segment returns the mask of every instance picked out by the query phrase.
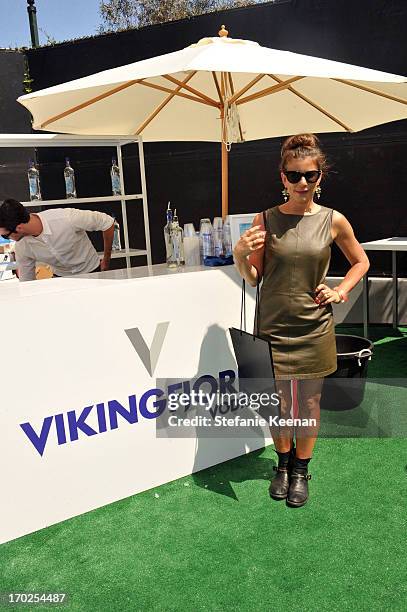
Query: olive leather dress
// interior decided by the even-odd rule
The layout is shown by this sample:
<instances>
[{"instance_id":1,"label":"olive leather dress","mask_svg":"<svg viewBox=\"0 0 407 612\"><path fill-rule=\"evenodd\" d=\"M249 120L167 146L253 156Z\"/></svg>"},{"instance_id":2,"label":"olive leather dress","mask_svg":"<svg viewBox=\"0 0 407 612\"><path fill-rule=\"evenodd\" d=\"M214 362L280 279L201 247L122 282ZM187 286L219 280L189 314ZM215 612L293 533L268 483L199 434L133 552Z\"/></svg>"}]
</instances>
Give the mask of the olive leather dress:
<instances>
[{"instance_id":1,"label":"olive leather dress","mask_svg":"<svg viewBox=\"0 0 407 612\"><path fill-rule=\"evenodd\" d=\"M319 307L314 300L316 287L324 282L330 263L332 238L331 231L333 210L322 205L316 213L301 215L282 213L276 205L265 212L266 222L266 232L263 273L259 307L259 334L271 341L272 352L276 379L284 380L297 379L314 379L326 376L337 370L337 358L332 304Z\"/></svg>"}]
</instances>

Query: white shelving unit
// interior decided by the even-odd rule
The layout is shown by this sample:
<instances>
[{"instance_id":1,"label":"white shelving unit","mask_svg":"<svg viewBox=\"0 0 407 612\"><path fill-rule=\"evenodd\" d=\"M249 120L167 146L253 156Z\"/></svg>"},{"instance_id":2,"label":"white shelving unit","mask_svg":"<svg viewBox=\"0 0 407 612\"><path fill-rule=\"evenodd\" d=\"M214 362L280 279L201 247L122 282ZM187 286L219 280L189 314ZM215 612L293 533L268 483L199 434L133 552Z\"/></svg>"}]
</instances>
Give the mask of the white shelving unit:
<instances>
[{"instance_id":1,"label":"white shelving unit","mask_svg":"<svg viewBox=\"0 0 407 612\"><path fill-rule=\"evenodd\" d=\"M0 134L0 147L7 148L70 147L114 147L116 151L117 163L120 170L122 195L114 196L98 196L82 198L30 201L22 203L27 207L69 205L73 207L94 202L104 203L111 202L121 202L122 222L125 248L120 251L112 251L112 258L125 258L127 268L131 267L131 257L147 256L147 265L152 265L146 182L143 145L141 137L127 138L119 136L115 137L79 136L60 134ZM122 147L132 143L138 143L139 161L139 167L141 180L142 194L126 194L124 178L122 154ZM142 201L143 210L144 226L146 249L131 248L128 234L127 211L127 201Z\"/></svg>"}]
</instances>

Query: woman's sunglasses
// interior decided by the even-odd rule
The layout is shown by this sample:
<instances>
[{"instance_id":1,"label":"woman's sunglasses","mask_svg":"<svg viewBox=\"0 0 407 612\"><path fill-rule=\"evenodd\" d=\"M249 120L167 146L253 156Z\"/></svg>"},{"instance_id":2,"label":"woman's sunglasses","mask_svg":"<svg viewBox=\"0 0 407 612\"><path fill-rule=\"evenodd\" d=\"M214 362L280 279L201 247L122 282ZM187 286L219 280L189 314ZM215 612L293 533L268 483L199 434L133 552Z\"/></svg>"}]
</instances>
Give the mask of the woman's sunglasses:
<instances>
[{"instance_id":1,"label":"woman's sunglasses","mask_svg":"<svg viewBox=\"0 0 407 612\"><path fill-rule=\"evenodd\" d=\"M314 183L318 180L321 175L321 170L314 170L303 173L295 171L291 171L283 170L283 172L289 182L293 184L298 183L301 179L303 177L306 179L307 183Z\"/></svg>"}]
</instances>

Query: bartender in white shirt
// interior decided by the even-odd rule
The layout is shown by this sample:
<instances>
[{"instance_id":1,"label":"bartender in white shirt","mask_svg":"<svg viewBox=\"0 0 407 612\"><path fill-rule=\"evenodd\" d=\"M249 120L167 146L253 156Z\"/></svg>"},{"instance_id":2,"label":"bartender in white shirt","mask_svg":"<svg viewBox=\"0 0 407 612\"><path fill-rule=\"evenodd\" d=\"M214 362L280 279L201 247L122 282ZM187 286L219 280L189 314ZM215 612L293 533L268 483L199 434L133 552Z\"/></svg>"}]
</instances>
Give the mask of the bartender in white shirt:
<instances>
[{"instance_id":1,"label":"bartender in white shirt","mask_svg":"<svg viewBox=\"0 0 407 612\"><path fill-rule=\"evenodd\" d=\"M114 218L104 213L71 208L61 209L52 209L37 213L30 213L18 200L6 199L0 207L0 234L3 238L7 238L16 241L15 250L16 259L20 281L35 280L35 272L36 262L48 263L52 267L55 276L68 277L78 274L105 270L109 269L114 231ZM104 255L101 261L86 232L89 231L103 231Z\"/></svg>"}]
</instances>

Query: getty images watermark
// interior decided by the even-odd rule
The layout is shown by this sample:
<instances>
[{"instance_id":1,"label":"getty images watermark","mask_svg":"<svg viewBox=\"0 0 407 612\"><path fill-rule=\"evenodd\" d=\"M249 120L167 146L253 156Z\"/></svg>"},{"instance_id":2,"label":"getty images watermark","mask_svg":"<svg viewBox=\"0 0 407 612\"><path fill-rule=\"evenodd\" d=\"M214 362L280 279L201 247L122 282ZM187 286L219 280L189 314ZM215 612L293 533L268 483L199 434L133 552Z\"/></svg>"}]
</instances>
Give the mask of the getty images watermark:
<instances>
[{"instance_id":1,"label":"getty images watermark","mask_svg":"<svg viewBox=\"0 0 407 612\"><path fill-rule=\"evenodd\" d=\"M278 414L270 414L265 418L256 412L251 416L244 416L232 413L242 408L247 408L254 412L262 408L271 409L280 409L280 398L278 393L247 393L243 392L223 393L219 392L213 393L206 393L201 388L198 392L193 390L189 393L172 393L168 395L167 407L170 412L178 411L177 413L168 415L168 427L175 427L237 427L265 426L274 427L317 427L317 420L312 418L301 418L283 417ZM180 413L179 411L198 407L204 409L208 414L196 414L192 416L186 412Z\"/></svg>"},{"instance_id":2,"label":"getty images watermark","mask_svg":"<svg viewBox=\"0 0 407 612\"><path fill-rule=\"evenodd\" d=\"M158 387L167 389L165 408L156 421L156 437L199 437L242 438L263 436L270 431L281 435L285 432L291 432L292 428L302 431L304 436L313 436L318 428L318 420L314 414L295 412L280 395L281 389L275 385L275 381L270 379L238 380L232 372L222 372L218 379L209 375L183 381L171 379L157 381Z\"/></svg>"}]
</instances>

